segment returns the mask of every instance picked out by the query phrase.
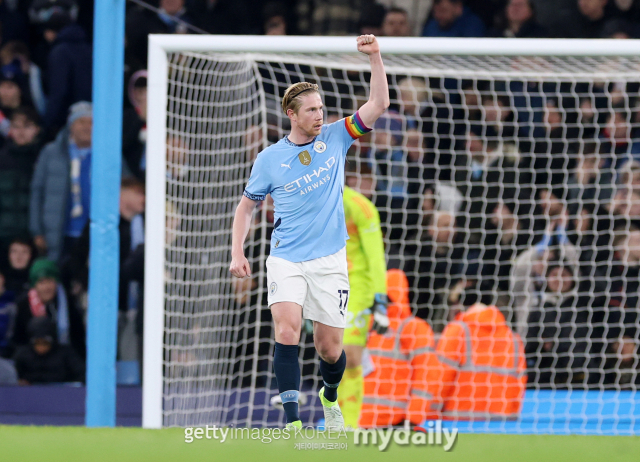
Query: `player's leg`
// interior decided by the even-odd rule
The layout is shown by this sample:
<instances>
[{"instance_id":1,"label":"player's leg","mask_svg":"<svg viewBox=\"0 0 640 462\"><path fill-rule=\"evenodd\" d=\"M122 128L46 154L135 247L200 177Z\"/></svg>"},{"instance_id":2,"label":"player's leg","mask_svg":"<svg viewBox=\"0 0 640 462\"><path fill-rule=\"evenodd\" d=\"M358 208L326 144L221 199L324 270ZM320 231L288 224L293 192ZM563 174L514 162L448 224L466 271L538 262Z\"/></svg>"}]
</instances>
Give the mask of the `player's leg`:
<instances>
[{"instance_id":1,"label":"player's leg","mask_svg":"<svg viewBox=\"0 0 640 462\"><path fill-rule=\"evenodd\" d=\"M314 343L317 351L320 357L320 370L323 380L325 389L324 394L325 399L331 402L335 402L338 396L337 391L346 367L346 355L342 347L342 341L345 329L328 326L319 322L314 322Z\"/></svg>"},{"instance_id":2,"label":"player's leg","mask_svg":"<svg viewBox=\"0 0 640 462\"><path fill-rule=\"evenodd\" d=\"M302 306L291 302L280 302L270 306L274 322L276 344L273 365L280 395L286 415L287 423L300 421L298 403L300 384L300 369L298 355L298 346L300 338L302 319Z\"/></svg>"},{"instance_id":3,"label":"player's leg","mask_svg":"<svg viewBox=\"0 0 640 462\"><path fill-rule=\"evenodd\" d=\"M339 404L343 414L346 426L357 428L361 410L364 384L362 369L362 355L366 345L370 314L369 308L372 303L372 296L365 296L370 291L365 287L361 287L356 278L350 278L350 284L351 288L348 303L347 323L344 334L343 342L346 355L346 369L339 390Z\"/></svg>"},{"instance_id":4,"label":"player's leg","mask_svg":"<svg viewBox=\"0 0 640 462\"><path fill-rule=\"evenodd\" d=\"M349 294L349 284L346 259L346 250L344 249L332 255L305 262L303 266L308 284L308 290L304 305L304 318L314 321L314 342L320 358L320 371L323 379L324 385L320 392L327 428L333 427L337 428L345 426L337 400L337 390L343 375L346 365L346 356L342 348L342 342L346 320L347 307Z\"/></svg>"},{"instance_id":5,"label":"player's leg","mask_svg":"<svg viewBox=\"0 0 640 462\"><path fill-rule=\"evenodd\" d=\"M329 326L319 322L314 322L314 341L316 349L320 357L320 370L324 385L320 390L319 394L325 417L325 428L330 429L340 429L345 427L344 420L338 401L338 389L344 373L346 365L346 356L342 346L342 341L345 329Z\"/></svg>"},{"instance_id":6,"label":"player's leg","mask_svg":"<svg viewBox=\"0 0 640 462\"><path fill-rule=\"evenodd\" d=\"M298 264L292 263L276 257L268 257L267 265L268 302L273 316L276 342L273 365L276 378L288 425L295 423L301 427L298 408L298 403L300 384L300 370L298 352L302 321L302 308L307 292L307 284Z\"/></svg>"}]
</instances>

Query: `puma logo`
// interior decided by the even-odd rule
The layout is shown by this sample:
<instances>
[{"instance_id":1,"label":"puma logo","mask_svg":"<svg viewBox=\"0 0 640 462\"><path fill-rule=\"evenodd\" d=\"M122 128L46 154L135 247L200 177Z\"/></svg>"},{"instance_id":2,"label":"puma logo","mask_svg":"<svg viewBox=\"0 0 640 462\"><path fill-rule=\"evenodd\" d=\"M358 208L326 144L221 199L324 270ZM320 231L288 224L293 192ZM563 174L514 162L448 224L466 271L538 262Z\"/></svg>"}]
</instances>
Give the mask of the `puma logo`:
<instances>
[{"instance_id":1,"label":"puma logo","mask_svg":"<svg viewBox=\"0 0 640 462\"><path fill-rule=\"evenodd\" d=\"M291 169L290 164L291 162L288 164L281 163L281 167L286 167L290 169Z\"/></svg>"}]
</instances>

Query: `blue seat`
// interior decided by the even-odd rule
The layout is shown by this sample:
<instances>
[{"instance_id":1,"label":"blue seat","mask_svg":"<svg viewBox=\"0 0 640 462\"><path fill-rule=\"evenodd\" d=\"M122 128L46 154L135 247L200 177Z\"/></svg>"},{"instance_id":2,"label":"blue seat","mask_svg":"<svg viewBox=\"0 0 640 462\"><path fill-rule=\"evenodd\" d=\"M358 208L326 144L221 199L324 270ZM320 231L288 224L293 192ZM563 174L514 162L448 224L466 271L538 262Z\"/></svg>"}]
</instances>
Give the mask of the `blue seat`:
<instances>
[{"instance_id":1,"label":"blue seat","mask_svg":"<svg viewBox=\"0 0 640 462\"><path fill-rule=\"evenodd\" d=\"M140 385L139 361L117 361L116 366L116 375L117 385Z\"/></svg>"}]
</instances>

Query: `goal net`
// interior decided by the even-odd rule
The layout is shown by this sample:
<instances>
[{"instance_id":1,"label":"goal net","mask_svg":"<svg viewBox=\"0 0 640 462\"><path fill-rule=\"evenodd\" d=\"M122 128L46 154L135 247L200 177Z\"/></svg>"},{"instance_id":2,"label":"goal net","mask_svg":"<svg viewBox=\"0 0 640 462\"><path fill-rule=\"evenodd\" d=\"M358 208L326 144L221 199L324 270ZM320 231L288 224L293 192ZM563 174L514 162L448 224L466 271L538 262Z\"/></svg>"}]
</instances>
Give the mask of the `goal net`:
<instances>
[{"instance_id":1,"label":"goal net","mask_svg":"<svg viewBox=\"0 0 640 462\"><path fill-rule=\"evenodd\" d=\"M419 50L434 50L437 42L412 41L404 54L401 41L394 42L394 54L383 54L391 95L391 108L375 125L373 132L355 142L347 155L347 184L370 198L380 211L388 266L406 272L413 315L428 322L437 338L458 313L475 302L498 306L507 324L522 338L526 359L527 386L519 417L477 419L468 427L474 431L592 432L637 433L638 334L638 266L640 259L640 108L640 57L556 55L552 52L518 54L447 49L422 55ZM278 393L272 366L274 335L266 298L266 262L273 223L273 205L268 198L256 210L245 248L253 277L238 281L228 274L233 216L258 152L288 134L289 123L279 104L288 85L305 80L319 84L328 124L352 114L367 100L370 74L367 57L353 52L285 52L260 45L261 52L226 52L175 46L163 53L163 66L150 67L150 94L160 114L151 114L149 138L163 155L150 151L149 163L160 163L153 180L157 217L147 216L148 226L161 235L147 251L162 255L163 285L146 280L162 293L145 303L146 328L162 331L161 345L145 344L145 393L161 393L161 426L231 425L236 426L282 426L285 414L269 402ZM309 399L300 409L304 425L313 425L323 414L316 397L321 381L312 335L303 332L300 344L303 392ZM465 389L488 387L477 378ZM315 38L321 51L323 39Z\"/></svg>"}]
</instances>

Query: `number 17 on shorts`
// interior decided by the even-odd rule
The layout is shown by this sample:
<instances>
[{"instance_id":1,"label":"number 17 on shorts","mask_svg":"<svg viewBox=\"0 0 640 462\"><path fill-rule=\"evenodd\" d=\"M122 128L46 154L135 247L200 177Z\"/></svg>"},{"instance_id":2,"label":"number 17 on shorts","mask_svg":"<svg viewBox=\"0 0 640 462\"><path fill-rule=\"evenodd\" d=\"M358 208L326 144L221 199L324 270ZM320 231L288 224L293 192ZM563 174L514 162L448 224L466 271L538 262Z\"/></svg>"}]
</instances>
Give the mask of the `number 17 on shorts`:
<instances>
[{"instance_id":1,"label":"number 17 on shorts","mask_svg":"<svg viewBox=\"0 0 640 462\"><path fill-rule=\"evenodd\" d=\"M340 314L344 317L347 310L348 304L349 290L338 290L339 298L339 308Z\"/></svg>"}]
</instances>

